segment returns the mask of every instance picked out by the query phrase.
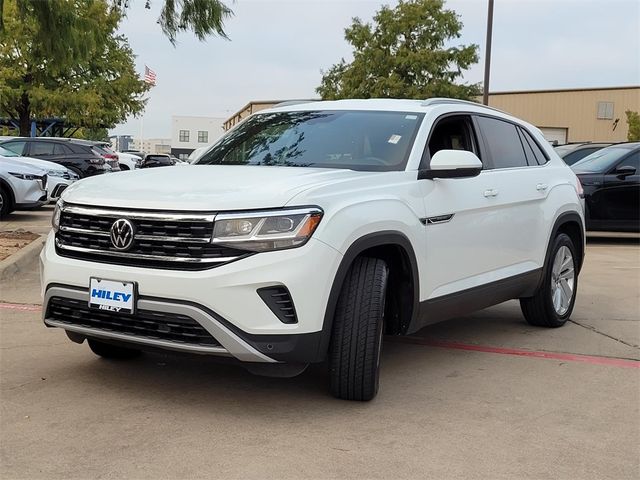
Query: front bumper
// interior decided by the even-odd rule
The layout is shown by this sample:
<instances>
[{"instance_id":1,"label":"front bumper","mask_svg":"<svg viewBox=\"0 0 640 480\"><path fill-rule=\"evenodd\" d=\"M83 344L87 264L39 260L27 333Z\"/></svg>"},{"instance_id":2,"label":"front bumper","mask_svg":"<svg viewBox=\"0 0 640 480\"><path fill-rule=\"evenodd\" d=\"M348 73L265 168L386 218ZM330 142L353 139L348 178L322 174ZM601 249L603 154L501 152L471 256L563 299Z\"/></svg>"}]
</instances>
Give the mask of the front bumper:
<instances>
[{"instance_id":1,"label":"front bumper","mask_svg":"<svg viewBox=\"0 0 640 480\"><path fill-rule=\"evenodd\" d=\"M328 333L323 330L325 311L334 277L342 257L336 250L313 238L301 248L258 254L211 269L200 271L181 271L131 267L66 258L56 254L53 234L50 235L41 254L41 273L44 302L45 323L87 336L104 337L106 333L98 331L83 331L46 319L48 301L54 296L88 300L89 277L136 282L138 289L138 304L139 308L190 316L211 333L225 349L198 352L233 356L243 361L260 362L313 362L323 360L325 352L321 351ZM278 318L257 293L258 289L282 284L287 287L293 300L298 320L296 324L285 324ZM132 336L111 339L177 350L185 350L178 345L146 340L142 342Z\"/></svg>"}]
</instances>

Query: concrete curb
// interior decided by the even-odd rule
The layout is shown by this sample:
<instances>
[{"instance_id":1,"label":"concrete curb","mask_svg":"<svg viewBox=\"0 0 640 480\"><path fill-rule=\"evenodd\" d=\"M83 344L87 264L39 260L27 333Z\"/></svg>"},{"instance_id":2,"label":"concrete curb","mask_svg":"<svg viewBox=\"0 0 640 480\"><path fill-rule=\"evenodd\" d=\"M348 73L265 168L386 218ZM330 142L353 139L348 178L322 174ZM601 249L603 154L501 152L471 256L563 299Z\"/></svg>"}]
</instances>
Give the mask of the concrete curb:
<instances>
[{"instance_id":1,"label":"concrete curb","mask_svg":"<svg viewBox=\"0 0 640 480\"><path fill-rule=\"evenodd\" d=\"M18 273L35 258L38 256L42 249L45 242L46 236L41 236L30 243L15 253L0 262L0 281L8 279Z\"/></svg>"}]
</instances>

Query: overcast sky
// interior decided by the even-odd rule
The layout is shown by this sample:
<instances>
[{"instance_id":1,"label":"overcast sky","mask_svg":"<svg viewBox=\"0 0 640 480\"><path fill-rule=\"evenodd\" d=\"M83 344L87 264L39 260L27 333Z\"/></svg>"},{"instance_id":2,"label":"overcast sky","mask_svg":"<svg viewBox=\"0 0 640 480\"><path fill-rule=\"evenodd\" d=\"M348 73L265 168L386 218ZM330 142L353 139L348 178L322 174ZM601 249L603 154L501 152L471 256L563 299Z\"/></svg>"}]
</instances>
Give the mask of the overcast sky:
<instances>
[{"instance_id":1,"label":"overcast sky","mask_svg":"<svg viewBox=\"0 0 640 480\"><path fill-rule=\"evenodd\" d=\"M186 115L228 117L251 100L272 100L316 97L315 89L320 82L321 72L344 57L349 60L351 49L344 39L343 32L354 16L369 21L382 4L394 5L397 1L343 0L239 0L226 2L236 13L225 25L230 41L213 37L201 43L188 33L181 34L174 48L162 34L156 21L162 0L152 0L152 11L144 9L144 0L131 0L131 7L120 31L127 36L135 54L138 71L142 74L145 63L157 73L157 86L150 91L144 118L144 138L170 136L170 115ZM490 91L640 85L640 1L634 0L495 0L491 85ZM476 44L480 46L480 62L466 73L465 80L471 83L482 82L487 0L448 0L445 5L459 14L463 23L462 36L455 44ZM140 135L141 123L139 119L131 119L113 129L112 134Z\"/></svg>"}]
</instances>

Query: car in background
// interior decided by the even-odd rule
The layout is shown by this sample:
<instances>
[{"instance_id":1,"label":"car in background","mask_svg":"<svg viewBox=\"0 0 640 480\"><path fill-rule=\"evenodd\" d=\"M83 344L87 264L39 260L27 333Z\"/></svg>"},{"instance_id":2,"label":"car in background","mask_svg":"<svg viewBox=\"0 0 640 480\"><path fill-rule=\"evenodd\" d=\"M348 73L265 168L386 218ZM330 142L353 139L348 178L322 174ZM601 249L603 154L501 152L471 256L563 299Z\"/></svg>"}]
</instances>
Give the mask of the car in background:
<instances>
[{"instance_id":1,"label":"car in background","mask_svg":"<svg viewBox=\"0 0 640 480\"><path fill-rule=\"evenodd\" d=\"M142 158L140 155L123 152L115 152L118 156L119 163L121 171L132 170L138 168Z\"/></svg>"},{"instance_id":2,"label":"car in background","mask_svg":"<svg viewBox=\"0 0 640 480\"><path fill-rule=\"evenodd\" d=\"M147 154L144 158L140 164L139 168L154 168L159 167L172 166L176 165L176 160L172 159L170 155L166 154Z\"/></svg>"},{"instance_id":3,"label":"car in background","mask_svg":"<svg viewBox=\"0 0 640 480\"><path fill-rule=\"evenodd\" d=\"M573 165L585 157L601 149L612 145L612 143L600 143L582 142L580 143L574 143L556 146L553 148L556 152L564 161L568 165Z\"/></svg>"},{"instance_id":4,"label":"car in background","mask_svg":"<svg viewBox=\"0 0 640 480\"><path fill-rule=\"evenodd\" d=\"M585 204L586 229L593 231L629 231L636 232L640 231L640 142L615 144L599 150L584 158L571 167L579 179L584 190Z\"/></svg>"},{"instance_id":5,"label":"car in background","mask_svg":"<svg viewBox=\"0 0 640 480\"><path fill-rule=\"evenodd\" d=\"M0 218L4 217L15 210L30 209L44 205L48 200L46 189L47 181L47 175L45 170L8 158L3 158L0 162Z\"/></svg>"},{"instance_id":6,"label":"car in background","mask_svg":"<svg viewBox=\"0 0 640 480\"><path fill-rule=\"evenodd\" d=\"M193 163L201 157L211 146L212 145L207 145L209 146L201 147L197 148L190 153L187 159L188 164L189 163Z\"/></svg>"},{"instance_id":7,"label":"car in background","mask_svg":"<svg viewBox=\"0 0 640 480\"><path fill-rule=\"evenodd\" d=\"M36 158L53 162L68 168L74 172L81 178L102 174L108 171L107 165L108 163L98 149L94 148L94 144L99 143L83 140L66 138L44 137L17 137L0 143L4 147L19 155Z\"/></svg>"},{"instance_id":8,"label":"car in background","mask_svg":"<svg viewBox=\"0 0 640 480\"><path fill-rule=\"evenodd\" d=\"M111 171L120 171L120 166L119 157L117 153L112 148L110 143L104 142L98 142L84 141L89 144L104 158L106 163L111 167Z\"/></svg>"},{"instance_id":9,"label":"car in background","mask_svg":"<svg viewBox=\"0 0 640 480\"><path fill-rule=\"evenodd\" d=\"M76 174L65 167L52 162L26 157L20 156L0 145L0 162L7 160L17 161L44 170L47 174L48 179L47 184L47 193L49 202L55 202L60 196L64 190L79 178Z\"/></svg>"}]
</instances>

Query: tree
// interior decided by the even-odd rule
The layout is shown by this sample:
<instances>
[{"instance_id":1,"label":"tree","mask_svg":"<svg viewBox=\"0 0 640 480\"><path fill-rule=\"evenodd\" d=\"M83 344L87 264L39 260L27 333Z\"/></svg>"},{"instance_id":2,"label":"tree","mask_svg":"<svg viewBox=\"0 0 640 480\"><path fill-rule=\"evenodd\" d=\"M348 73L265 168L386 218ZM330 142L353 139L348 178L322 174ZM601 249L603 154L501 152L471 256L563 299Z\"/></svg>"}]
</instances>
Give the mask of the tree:
<instances>
[{"instance_id":1,"label":"tree","mask_svg":"<svg viewBox=\"0 0 640 480\"><path fill-rule=\"evenodd\" d=\"M627 119L628 128L627 141L633 142L640 141L640 114L637 112L628 110L625 112Z\"/></svg>"},{"instance_id":2,"label":"tree","mask_svg":"<svg viewBox=\"0 0 640 480\"><path fill-rule=\"evenodd\" d=\"M221 0L156 0L164 2L160 16L157 21L163 31L173 45L178 33L191 30L199 40L204 40L207 36L215 34L227 38L224 29L224 21L234 14ZM31 12L40 24L44 35L38 40L45 43L47 49L58 50L67 47L56 41L57 35L62 32L63 36L74 27L65 21L70 19L65 12L64 4L73 3L73 0L18 0L20 13ZM141 4L142 0L106 0L116 9L125 14L131 3L137 1ZM0 33L4 27L4 14L3 3L11 3L11 0L0 0ZM144 0L145 8L149 9L153 0Z\"/></svg>"},{"instance_id":3,"label":"tree","mask_svg":"<svg viewBox=\"0 0 640 480\"><path fill-rule=\"evenodd\" d=\"M126 39L116 33L122 14L103 0L50 0L50 4L55 5L55 20L67 19L68 26L55 40L69 48L52 50L39 41L45 35L39 11L23 0L4 0L5 31L0 35L0 115L18 120L21 135L30 135L30 123L33 118L61 117L75 125L89 129L108 128L143 110L145 102L141 96L150 87L141 80L135 70L133 53Z\"/></svg>"},{"instance_id":4,"label":"tree","mask_svg":"<svg viewBox=\"0 0 640 480\"><path fill-rule=\"evenodd\" d=\"M467 99L482 93L479 84L466 85L455 83L462 76L462 72L478 61L478 45L445 46L452 39L459 38L462 24L454 11L443 9L443 0L401 0L395 8L384 6L374 15L373 24L363 22L355 17L351 26L345 29L345 38L353 47L353 61L347 62L343 59L324 73L321 84L316 90L324 99L387 97L396 98L426 98L437 96Z\"/></svg>"}]
</instances>

